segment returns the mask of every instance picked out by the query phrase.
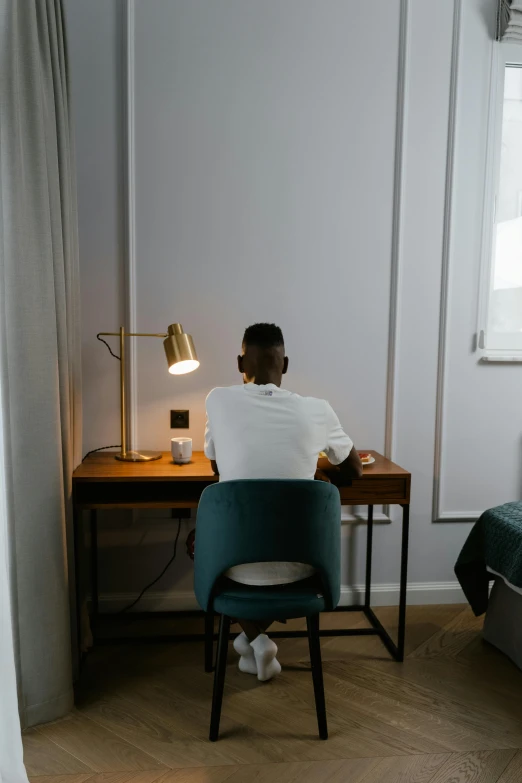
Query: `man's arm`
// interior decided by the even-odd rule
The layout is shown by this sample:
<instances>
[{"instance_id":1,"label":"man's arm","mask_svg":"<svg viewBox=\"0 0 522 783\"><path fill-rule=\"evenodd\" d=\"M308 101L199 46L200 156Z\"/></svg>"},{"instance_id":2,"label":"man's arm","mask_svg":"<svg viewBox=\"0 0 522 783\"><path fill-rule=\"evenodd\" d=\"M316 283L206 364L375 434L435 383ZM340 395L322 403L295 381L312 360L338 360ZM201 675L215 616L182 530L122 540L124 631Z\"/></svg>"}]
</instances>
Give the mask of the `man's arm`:
<instances>
[{"instance_id":1,"label":"man's arm","mask_svg":"<svg viewBox=\"0 0 522 783\"><path fill-rule=\"evenodd\" d=\"M204 451L206 457L210 460L212 469L214 474L218 477L219 473L216 460L216 455L215 448L212 435L210 422L207 410L207 414L205 430ZM208 396L207 398L207 404L208 402Z\"/></svg>"},{"instance_id":2,"label":"man's arm","mask_svg":"<svg viewBox=\"0 0 522 783\"><path fill-rule=\"evenodd\" d=\"M329 481L337 486L345 486L350 484L353 479L361 478L363 471L363 467L358 453L353 446L348 456L343 462L338 465L333 465L326 456L318 459L318 469L316 473L316 479L325 481Z\"/></svg>"},{"instance_id":3,"label":"man's arm","mask_svg":"<svg viewBox=\"0 0 522 783\"><path fill-rule=\"evenodd\" d=\"M341 482L345 483L349 482L353 479L361 478L363 474L363 466L358 453L353 446L347 459L338 466L341 477Z\"/></svg>"},{"instance_id":4,"label":"man's arm","mask_svg":"<svg viewBox=\"0 0 522 783\"><path fill-rule=\"evenodd\" d=\"M323 463L320 459L318 468L326 474L327 479L339 486L350 484L352 480L361 477L363 469L359 455L354 446L353 442L343 429L336 414L329 404L325 400L325 416L326 444L324 450L326 459Z\"/></svg>"}]
</instances>

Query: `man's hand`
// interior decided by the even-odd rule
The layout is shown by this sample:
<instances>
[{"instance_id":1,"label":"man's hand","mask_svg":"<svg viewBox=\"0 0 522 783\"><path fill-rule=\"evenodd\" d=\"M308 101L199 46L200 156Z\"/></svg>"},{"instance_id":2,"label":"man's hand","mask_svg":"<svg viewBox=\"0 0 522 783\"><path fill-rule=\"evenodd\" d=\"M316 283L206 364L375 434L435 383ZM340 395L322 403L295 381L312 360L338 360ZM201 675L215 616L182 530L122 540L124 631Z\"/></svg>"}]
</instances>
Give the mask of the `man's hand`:
<instances>
[{"instance_id":1,"label":"man's hand","mask_svg":"<svg viewBox=\"0 0 522 783\"><path fill-rule=\"evenodd\" d=\"M363 474L363 466L358 453L354 447L352 447L351 451L346 460L339 465L339 469L341 474L341 482L349 483L354 479L361 478Z\"/></svg>"},{"instance_id":2,"label":"man's hand","mask_svg":"<svg viewBox=\"0 0 522 783\"><path fill-rule=\"evenodd\" d=\"M337 466L332 465L326 457L319 458L315 478L321 480L326 480L317 475L319 473L325 475L326 479L337 486L349 486L353 480L361 477L363 473L363 467L358 453L354 446L347 459Z\"/></svg>"}]
</instances>

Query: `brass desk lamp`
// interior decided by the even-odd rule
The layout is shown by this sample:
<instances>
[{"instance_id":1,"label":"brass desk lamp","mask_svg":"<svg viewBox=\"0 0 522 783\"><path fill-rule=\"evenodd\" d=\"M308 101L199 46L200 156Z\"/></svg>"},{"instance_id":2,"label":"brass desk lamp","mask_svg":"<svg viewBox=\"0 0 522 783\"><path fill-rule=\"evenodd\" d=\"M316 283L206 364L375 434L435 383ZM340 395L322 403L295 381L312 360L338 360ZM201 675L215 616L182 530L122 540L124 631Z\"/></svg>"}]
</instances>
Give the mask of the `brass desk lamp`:
<instances>
[{"instance_id":1,"label":"brass desk lamp","mask_svg":"<svg viewBox=\"0 0 522 783\"><path fill-rule=\"evenodd\" d=\"M116 459L121 461L138 462L155 460L161 458L161 452L127 450L127 423L126 396L125 337L149 337L164 338L164 347L170 374L179 375L191 372L199 367L200 362L198 361L192 337L184 332L181 324L173 324L168 327L168 333L130 333L125 331L124 327L120 327L120 331L116 333L99 333L97 337L108 336L120 336L120 396L121 418L121 452L115 455Z\"/></svg>"}]
</instances>

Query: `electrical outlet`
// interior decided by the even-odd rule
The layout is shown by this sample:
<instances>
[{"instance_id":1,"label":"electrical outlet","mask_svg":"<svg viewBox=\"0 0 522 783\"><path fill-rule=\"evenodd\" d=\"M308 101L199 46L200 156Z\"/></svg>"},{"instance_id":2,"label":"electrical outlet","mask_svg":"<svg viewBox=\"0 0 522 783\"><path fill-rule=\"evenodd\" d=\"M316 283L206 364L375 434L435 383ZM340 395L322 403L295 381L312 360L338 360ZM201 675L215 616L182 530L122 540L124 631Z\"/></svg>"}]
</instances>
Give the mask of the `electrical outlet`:
<instances>
[{"instance_id":1,"label":"electrical outlet","mask_svg":"<svg viewBox=\"0 0 522 783\"><path fill-rule=\"evenodd\" d=\"M184 429L189 428L189 410L171 410L170 415L170 425L171 429Z\"/></svg>"}]
</instances>

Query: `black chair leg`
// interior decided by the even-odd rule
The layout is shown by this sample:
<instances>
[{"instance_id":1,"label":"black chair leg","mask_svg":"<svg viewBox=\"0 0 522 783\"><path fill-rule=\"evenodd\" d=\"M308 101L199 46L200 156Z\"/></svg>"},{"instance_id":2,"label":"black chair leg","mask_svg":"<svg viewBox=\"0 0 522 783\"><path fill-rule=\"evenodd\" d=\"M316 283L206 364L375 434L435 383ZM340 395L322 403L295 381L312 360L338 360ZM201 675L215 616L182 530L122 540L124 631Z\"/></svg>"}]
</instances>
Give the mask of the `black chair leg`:
<instances>
[{"instance_id":1,"label":"black chair leg","mask_svg":"<svg viewBox=\"0 0 522 783\"><path fill-rule=\"evenodd\" d=\"M214 679L213 697L209 739L213 742L218 739L225 678L230 627L231 622L229 616L221 615L216 668Z\"/></svg>"},{"instance_id":2,"label":"black chair leg","mask_svg":"<svg viewBox=\"0 0 522 783\"><path fill-rule=\"evenodd\" d=\"M322 740L326 740L328 735L322 666L319 631L319 614L315 614L307 618L307 625L312 673L319 735Z\"/></svg>"},{"instance_id":3,"label":"black chair leg","mask_svg":"<svg viewBox=\"0 0 522 783\"><path fill-rule=\"evenodd\" d=\"M210 610L205 613L205 672L212 672L213 668L213 647L214 625L214 612Z\"/></svg>"}]
</instances>

